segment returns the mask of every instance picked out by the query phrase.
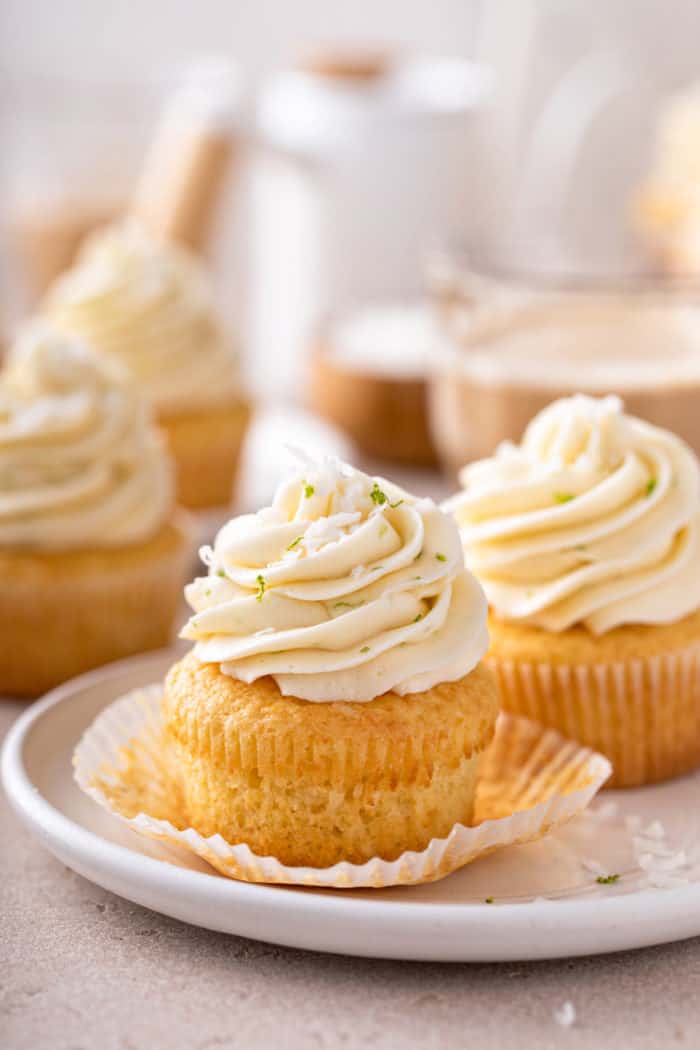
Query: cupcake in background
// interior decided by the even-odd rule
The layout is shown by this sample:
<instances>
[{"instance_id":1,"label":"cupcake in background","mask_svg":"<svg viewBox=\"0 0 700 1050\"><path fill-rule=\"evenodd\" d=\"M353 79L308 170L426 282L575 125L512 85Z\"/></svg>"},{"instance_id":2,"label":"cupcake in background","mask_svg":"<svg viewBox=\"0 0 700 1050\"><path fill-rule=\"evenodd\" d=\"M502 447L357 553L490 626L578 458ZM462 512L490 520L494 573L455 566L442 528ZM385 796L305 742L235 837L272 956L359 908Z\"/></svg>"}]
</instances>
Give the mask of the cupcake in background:
<instances>
[{"instance_id":1,"label":"cupcake in background","mask_svg":"<svg viewBox=\"0 0 700 1050\"><path fill-rule=\"evenodd\" d=\"M171 464L146 406L119 364L93 354L80 342L38 322L27 328L10 352L0 382L0 693L32 697L79 673L112 660L168 643L191 546L185 529L174 513L174 485Z\"/></svg>"},{"instance_id":2,"label":"cupcake in background","mask_svg":"<svg viewBox=\"0 0 700 1050\"><path fill-rule=\"evenodd\" d=\"M57 329L81 336L100 352L121 361L133 375L142 393L151 400L159 424L164 430L176 465L178 502L192 509L217 508L230 503L241 448L251 411L242 391L238 355L218 320L206 274L200 262L182 248L150 234L132 221L100 231L86 242L74 266L52 286L45 302L45 312Z\"/></svg>"},{"instance_id":3,"label":"cupcake in background","mask_svg":"<svg viewBox=\"0 0 700 1050\"><path fill-rule=\"evenodd\" d=\"M634 786L683 774L700 764L700 464L688 446L669 432L625 414L619 398L575 396L552 403L531 421L519 445L505 443L492 457L466 466L461 475L462 491L446 504L460 526L467 564L483 584L491 607L489 661L496 670L505 708L545 723L607 755L614 764L613 786Z\"/></svg>"},{"instance_id":4,"label":"cupcake in background","mask_svg":"<svg viewBox=\"0 0 700 1050\"><path fill-rule=\"evenodd\" d=\"M244 842L258 855L272 855L286 864L324 867L343 860L361 864L376 856L393 860L406 850L423 850L432 838L446 836L454 825L471 821L480 757L493 737L498 708L496 683L481 662L488 645L486 600L479 584L466 569L456 524L429 500L417 500L381 478L372 478L341 463L328 461L299 469L279 487L271 507L230 521L218 534L213 549L203 549L209 572L185 590L194 613L182 634L196 645L170 672L165 684L164 721L180 766L187 822L205 836L219 833L230 843Z\"/></svg>"},{"instance_id":5,"label":"cupcake in background","mask_svg":"<svg viewBox=\"0 0 700 1050\"><path fill-rule=\"evenodd\" d=\"M687 87L668 101L659 116L653 147L651 171L645 183L635 196L633 203L633 219L636 226L665 270L672 275L697 277L700 273L700 81Z\"/></svg>"}]
</instances>

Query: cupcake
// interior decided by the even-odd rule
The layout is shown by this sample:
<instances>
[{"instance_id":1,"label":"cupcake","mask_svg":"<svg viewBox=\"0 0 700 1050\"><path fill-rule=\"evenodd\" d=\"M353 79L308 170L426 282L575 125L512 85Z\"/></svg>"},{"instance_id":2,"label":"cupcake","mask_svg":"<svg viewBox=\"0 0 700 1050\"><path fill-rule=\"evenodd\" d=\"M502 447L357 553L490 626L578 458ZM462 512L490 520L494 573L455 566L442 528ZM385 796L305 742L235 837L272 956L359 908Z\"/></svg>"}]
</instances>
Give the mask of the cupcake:
<instances>
[{"instance_id":1,"label":"cupcake","mask_svg":"<svg viewBox=\"0 0 700 1050\"><path fill-rule=\"evenodd\" d=\"M239 455L249 416L249 406L242 393L236 353L217 320L211 293L200 263L182 248L153 237L135 223L108 228L88 239L76 263L50 290L44 307L55 327L82 337L96 349L123 362L153 405L158 422L166 433L177 470L177 494L179 503L193 509L215 508L230 503Z\"/></svg>"},{"instance_id":2,"label":"cupcake","mask_svg":"<svg viewBox=\"0 0 700 1050\"><path fill-rule=\"evenodd\" d=\"M185 588L193 614L182 634L196 645L167 675L163 705L166 732L179 765L187 820L202 835L220 834L229 844L246 843L255 854L274 856L284 864L325 867L342 860L363 863L376 856L392 860L406 850L420 850L472 816L479 759L492 739L498 708L496 682L480 661L488 646L486 601L479 583L466 571L457 527L432 501L415 499L384 480L368 476L335 461L307 465L280 485L271 507L230 521L202 554L209 573Z\"/></svg>"},{"instance_id":3,"label":"cupcake","mask_svg":"<svg viewBox=\"0 0 700 1050\"><path fill-rule=\"evenodd\" d=\"M79 343L40 324L29 327L12 350L0 378L0 646L0 693L32 697L83 671L127 655L167 644L177 607L189 549L187 536L173 514L174 492L171 466L146 408L125 374L115 363L92 354Z\"/></svg>"},{"instance_id":4,"label":"cupcake","mask_svg":"<svg viewBox=\"0 0 700 1050\"><path fill-rule=\"evenodd\" d=\"M463 491L446 504L460 526L467 564L483 584L490 604L491 646L488 661L496 671L504 707L553 727L606 754L614 764L613 786L646 784L684 773L700 764L700 467L691 449L671 433L625 414L620 399L577 396L553 402L530 422L519 445L504 443L493 457L468 465L461 474Z\"/></svg>"},{"instance_id":5,"label":"cupcake","mask_svg":"<svg viewBox=\"0 0 700 1050\"><path fill-rule=\"evenodd\" d=\"M635 226L665 271L672 275L697 276L700 272L700 83L696 82L670 98L660 112L652 147L652 167L645 182L632 201L632 215Z\"/></svg>"}]
</instances>

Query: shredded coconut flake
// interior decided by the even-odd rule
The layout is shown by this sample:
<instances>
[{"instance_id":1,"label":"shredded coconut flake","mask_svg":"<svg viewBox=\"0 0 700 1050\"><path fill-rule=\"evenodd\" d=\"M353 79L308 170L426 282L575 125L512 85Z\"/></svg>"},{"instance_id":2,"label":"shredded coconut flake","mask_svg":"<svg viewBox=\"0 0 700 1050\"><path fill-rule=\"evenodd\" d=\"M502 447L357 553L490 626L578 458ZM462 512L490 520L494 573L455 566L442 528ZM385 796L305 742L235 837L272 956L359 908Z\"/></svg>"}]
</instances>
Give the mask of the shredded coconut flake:
<instances>
[{"instance_id":1,"label":"shredded coconut flake","mask_svg":"<svg viewBox=\"0 0 700 1050\"><path fill-rule=\"evenodd\" d=\"M598 821L605 822L614 820L619 815L619 804L613 801L606 801L590 811L591 817Z\"/></svg>"},{"instance_id":2,"label":"shredded coconut flake","mask_svg":"<svg viewBox=\"0 0 700 1050\"><path fill-rule=\"evenodd\" d=\"M665 838L665 830L662 824L659 820L655 820L645 829L643 833L645 837L652 838L652 839L661 840Z\"/></svg>"},{"instance_id":3,"label":"shredded coconut flake","mask_svg":"<svg viewBox=\"0 0 700 1050\"><path fill-rule=\"evenodd\" d=\"M557 1024L566 1029L571 1028L576 1022L577 1015L575 1007L571 1001L565 1001L554 1013L554 1018Z\"/></svg>"}]
</instances>

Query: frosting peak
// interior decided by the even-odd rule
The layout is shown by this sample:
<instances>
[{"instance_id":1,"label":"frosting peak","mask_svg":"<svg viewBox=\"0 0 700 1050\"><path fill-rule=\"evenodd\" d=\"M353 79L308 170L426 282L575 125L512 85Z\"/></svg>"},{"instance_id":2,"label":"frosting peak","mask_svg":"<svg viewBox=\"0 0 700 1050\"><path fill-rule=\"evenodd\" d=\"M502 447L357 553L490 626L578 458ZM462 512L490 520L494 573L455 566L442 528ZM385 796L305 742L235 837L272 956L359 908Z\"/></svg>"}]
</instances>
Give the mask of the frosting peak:
<instances>
[{"instance_id":1,"label":"frosting peak","mask_svg":"<svg viewBox=\"0 0 700 1050\"><path fill-rule=\"evenodd\" d=\"M75 265L51 288L45 310L56 327L87 339L96 349L122 361L161 413L176 412L202 401L228 397L238 392L237 358L217 319L216 311L206 275L198 260L180 247L152 236L133 222L101 230L87 241Z\"/></svg>"},{"instance_id":2,"label":"frosting peak","mask_svg":"<svg viewBox=\"0 0 700 1050\"><path fill-rule=\"evenodd\" d=\"M559 631L581 622L596 634L625 623L674 623L700 606L700 466L692 450L673 434L625 414L618 397L593 398L579 395L552 403L530 423L519 446L504 442L493 457L467 466L460 477L464 489L445 506L454 513L461 530L467 564L480 578L494 611L503 618Z\"/></svg>"},{"instance_id":3,"label":"frosting peak","mask_svg":"<svg viewBox=\"0 0 700 1050\"><path fill-rule=\"evenodd\" d=\"M170 467L145 407L117 365L91 354L84 346L38 323L27 328L11 352L0 378L0 547L25 547L46 550L124 545L144 541L158 530L172 507L173 493Z\"/></svg>"},{"instance_id":4,"label":"frosting peak","mask_svg":"<svg viewBox=\"0 0 700 1050\"><path fill-rule=\"evenodd\" d=\"M195 612L182 634L196 642L195 654L201 661L219 663L223 672L247 682L271 674L283 693L312 701L345 700L368 701L390 690L407 695L466 675L479 661L487 648L486 601L478 583L465 569L458 531L453 521L429 500L418 500L380 478L372 478L337 461L310 463L279 487L271 507L230 521L218 534L213 549L202 550L210 574L186 587L186 597Z\"/></svg>"}]
</instances>

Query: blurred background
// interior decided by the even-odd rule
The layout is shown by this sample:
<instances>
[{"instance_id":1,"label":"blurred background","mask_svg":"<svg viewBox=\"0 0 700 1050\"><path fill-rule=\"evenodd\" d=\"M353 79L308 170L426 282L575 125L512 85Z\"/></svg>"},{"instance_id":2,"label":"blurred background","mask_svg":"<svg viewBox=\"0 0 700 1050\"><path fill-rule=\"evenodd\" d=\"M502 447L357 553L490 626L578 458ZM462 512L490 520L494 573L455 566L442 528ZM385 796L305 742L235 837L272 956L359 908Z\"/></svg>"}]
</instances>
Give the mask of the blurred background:
<instances>
[{"instance_id":1,"label":"blurred background","mask_svg":"<svg viewBox=\"0 0 700 1050\"><path fill-rule=\"evenodd\" d=\"M0 15L0 340L6 344L57 275L69 265L85 233L131 211L201 255L211 275L222 317L239 340L243 378L259 411L249 434L239 500L259 502L279 468L278 449L286 442L339 453L435 493L467 459L488 454L503 437L516 438L531 415L552 397L578 390L621 393L636 411L679 430L700 451L700 322L695 281L700 270L700 87L700 7L695 0L517 0L357 0L353 5L307 0L298 3L148 0L138 5L76 0L2 0Z\"/></svg>"}]
</instances>

